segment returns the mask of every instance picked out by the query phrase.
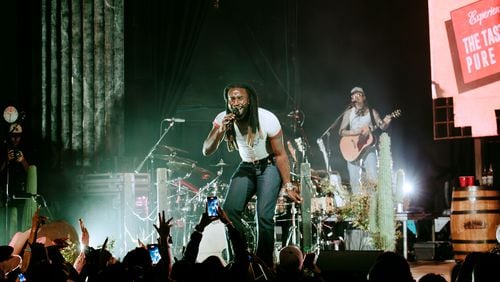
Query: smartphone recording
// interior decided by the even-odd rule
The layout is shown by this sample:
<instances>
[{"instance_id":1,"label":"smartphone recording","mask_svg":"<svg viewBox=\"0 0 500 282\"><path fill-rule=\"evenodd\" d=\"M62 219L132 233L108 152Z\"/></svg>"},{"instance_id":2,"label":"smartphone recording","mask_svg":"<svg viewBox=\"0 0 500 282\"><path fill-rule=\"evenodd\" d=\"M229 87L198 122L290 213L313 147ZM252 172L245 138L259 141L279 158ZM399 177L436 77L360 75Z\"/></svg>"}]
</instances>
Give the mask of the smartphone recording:
<instances>
[{"instance_id":1,"label":"smartphone recording","mask_svg":"<svg viewBox=\"0 0 500 282\"><path fill-rule=\"evenodd\" d=\"M216 196L209 196L211 197L207 197L207 213L209 217L218 217L218 208L219 204L218 199Z\"/></svg>"},{"instance_id":2,"label":"smartphone recording","mask_svg":"<svg viewBox=\"0 0 500 282\"><path fill-rule=\"evenodd\" d=\"M161 257L159 250L158 244L148 244L147 247L148 250L153 264L157 264L160 261Z\"/></svg>"}]
</instances>

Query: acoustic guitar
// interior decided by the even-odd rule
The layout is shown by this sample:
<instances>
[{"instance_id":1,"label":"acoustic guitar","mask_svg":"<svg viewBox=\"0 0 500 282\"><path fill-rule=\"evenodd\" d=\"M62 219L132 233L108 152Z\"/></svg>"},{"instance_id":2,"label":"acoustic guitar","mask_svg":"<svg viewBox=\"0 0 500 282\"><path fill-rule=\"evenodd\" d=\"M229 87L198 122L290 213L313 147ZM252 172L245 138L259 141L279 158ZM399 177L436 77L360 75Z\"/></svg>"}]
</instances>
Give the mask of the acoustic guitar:
<instances>
[{"instance_id":1,"label":"acoustic guitar","mask_svg":"<svg viewBox=\"0 0 500 282\"><path fill-rule=\"evenodd\" d=\"M341 137L339 146L342 155L345 160L350 162L354 161L358 159L370 148L376 145L377 141L375 137L372 132L368 130L368 134L366 135L345 136ZM401 110L397 109L387 116L389 116L394 119L401 115Z\"/></svg>"}]
</instances>

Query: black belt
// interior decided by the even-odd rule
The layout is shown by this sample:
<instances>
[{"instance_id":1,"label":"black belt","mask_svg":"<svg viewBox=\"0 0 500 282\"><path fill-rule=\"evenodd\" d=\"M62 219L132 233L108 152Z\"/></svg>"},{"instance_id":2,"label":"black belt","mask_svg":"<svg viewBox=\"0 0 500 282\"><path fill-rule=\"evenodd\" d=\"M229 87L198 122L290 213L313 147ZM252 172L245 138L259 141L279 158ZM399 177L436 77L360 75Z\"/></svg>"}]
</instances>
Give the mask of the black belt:
<instances>
[{"instance_id":1,"label":"black belt","mask_svg":"<svg viewBox=\"0 0 500 282\"><path fill-rule=\"evenodd\" d=\"M241 163L245 164L258 165L273 164L274 162L273 156L271 155L268 156L268 157L258 160L250 162L246 162L244 161Z\"/></svg>"}]
</instances>

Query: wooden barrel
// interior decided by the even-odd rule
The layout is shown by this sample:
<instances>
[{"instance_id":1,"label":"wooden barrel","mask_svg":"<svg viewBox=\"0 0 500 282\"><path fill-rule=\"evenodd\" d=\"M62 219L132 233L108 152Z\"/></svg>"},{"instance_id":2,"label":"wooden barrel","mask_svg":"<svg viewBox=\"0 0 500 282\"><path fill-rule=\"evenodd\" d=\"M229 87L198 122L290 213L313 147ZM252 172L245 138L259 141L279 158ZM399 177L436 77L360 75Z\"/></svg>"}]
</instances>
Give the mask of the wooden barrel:
<instances>
[{"instance_id":1,"label":"wooden barrel","mask_svg":"<svg viewBox=\"0 0 500 282\"><path fill-rule=\"evenodd\" d=\"M476 186L469 186L461 188L455 188L452 193L451 214L450 220L452 245L456 261L463 261L467 255L472 252L486 252L491 250L497 244L496 235L496 229L498 224L500 224L500 191L494 187Z\"/></svg>"}]
</instances>

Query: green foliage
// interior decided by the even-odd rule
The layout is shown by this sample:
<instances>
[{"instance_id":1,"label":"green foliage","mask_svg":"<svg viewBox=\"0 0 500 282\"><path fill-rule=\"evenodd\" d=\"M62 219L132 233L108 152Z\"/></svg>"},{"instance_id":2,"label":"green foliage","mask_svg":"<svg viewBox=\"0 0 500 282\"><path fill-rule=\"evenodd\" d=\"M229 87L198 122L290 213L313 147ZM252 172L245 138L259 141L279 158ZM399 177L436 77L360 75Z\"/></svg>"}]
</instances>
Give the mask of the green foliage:
<instances>
[{"instance_id":1,"label":"green foliage","mask_svg":"<svg viewBox=\"0 0 500 282\"><path fill-rule=\"evenodd\" d=\"M371 183L364 178L361 181L361 193L350 196L343 207L339 207L336 211L338 217L342 220L350 221L354 227L369 233L373 240L374 248L382 250L395 250L396 240L399 237L396 231L396 224L394 206L395 198L398 198L397 193L393 193L392 178L392 158L390 148L390 138L385 132L380 136L379 159L379 166L378 179L377 183ZM402 187L404 180L404 172L398 171L398 185Z\"/></svg>"},{"instance_id":2,"label":"green foliage","mask_svg":"<svg viewBox=\"0 0 500 282\"><path fill-rule=\"evenodd\" d=\"M405 180L405 174L403 170L402 169L398 169L396 173L395 195L395 202L397 203L401 203L403 202L404 190L403 192Z\"/></svg>"},{"instance_id":3,"label":"green foliage","mask_svg":"<svg viewBox=\"0 0 500 282\"><path fill-rule=\"evenodd\" d=\"M390 148L390 138L386 133L382 133L380 137L379 154L378 190L378 215L379 239L375 241L380 244L379 248L388 251L395 251L395 223L394 202L392 184L392 158Z\"/></svg>"},{"instance_id":4,"label":"green foliage","mask_svg":"<svg viewBox=\"0 0 500 282\"><path fill-rule=\"evenodd\" d=\"M368 217L369 203L370 198L368 194L360 193L361 194L352 195L343 207L338 208L338 216L343 220L352 222L352 226L364 231L369 231Z\"/></svg>"},{"instance_id":5,"label":"green foliage","mask_svg":"<svg viewBox=\"0 0 500 282\"><path fill-rule=\"evenodd\" d=\"M73 243L72 241L68 240L67 241L68 246L62 249L61 248L61 253L65 260L70 263L73 264L76 260L80 252L80 248L79 244Z\"/></svg>"}]
</instances>

